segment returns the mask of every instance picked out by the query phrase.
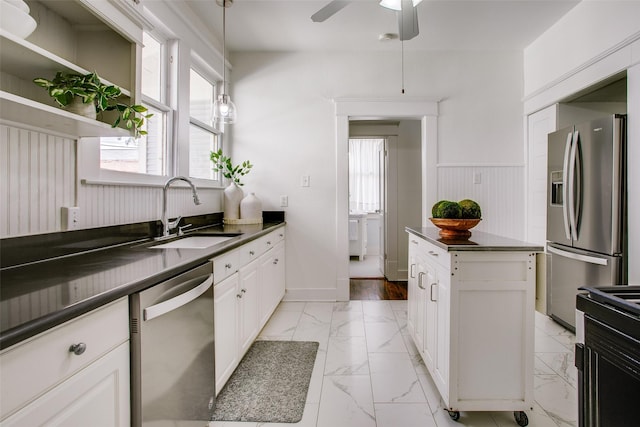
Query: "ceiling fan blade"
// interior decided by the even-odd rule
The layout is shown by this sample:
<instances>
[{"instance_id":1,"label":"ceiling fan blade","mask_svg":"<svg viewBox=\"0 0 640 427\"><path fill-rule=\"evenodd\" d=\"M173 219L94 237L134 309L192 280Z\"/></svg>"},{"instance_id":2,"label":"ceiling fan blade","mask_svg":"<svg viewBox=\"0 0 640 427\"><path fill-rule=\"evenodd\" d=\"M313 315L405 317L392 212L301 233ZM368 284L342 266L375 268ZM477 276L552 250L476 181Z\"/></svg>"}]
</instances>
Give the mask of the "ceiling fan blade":
<instances>
[{"instance_id":1,"label":"ceiling fan blade","mask_svg":"<svg viewBox=\"0 0 640 427\"><path fill-rule=\"evenodd\" d=\"M401 10L396 12L398 17L399 35L399 39L402 41L411 39L415 37L419 34L418 20L417 9L413 4L412 0L402 0L402 6Z\"/></svg>"},{"instance_id":2,"label":"ceiling fan blade","mask_svg":"<svg viewBox=\"0 0 640 427\"><path fill-rule=\"evenodd\" d=\"M310 17L313 22L323 22L348 5L351 2L347 0L333 0L325 6L319 10Z\"/></svg>"}]
</instances>

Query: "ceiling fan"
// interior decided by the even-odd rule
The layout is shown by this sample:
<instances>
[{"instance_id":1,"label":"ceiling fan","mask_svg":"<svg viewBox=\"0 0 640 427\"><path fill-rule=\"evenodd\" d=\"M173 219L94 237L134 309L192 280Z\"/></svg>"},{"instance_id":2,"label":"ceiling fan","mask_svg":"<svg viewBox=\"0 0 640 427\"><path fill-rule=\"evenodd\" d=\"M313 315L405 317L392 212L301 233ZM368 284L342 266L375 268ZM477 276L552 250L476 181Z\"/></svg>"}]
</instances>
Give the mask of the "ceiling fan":
<instances>
[{"instance_id":1,"label":"ceiling fan","mask_svg":"<svg viewBox=\"0 0 640 427\"><path fill-rule=\"evenodd\" d=\"M402 41L411 39L415 37L419 34L417 11L416 6L423 0L381 0L380 5L389 9L395 10L398 18L399 38ZM326 5L311 16L312 22L323 22L341 10L354 0L332 0Z\"/></svg>"}]
</instances>

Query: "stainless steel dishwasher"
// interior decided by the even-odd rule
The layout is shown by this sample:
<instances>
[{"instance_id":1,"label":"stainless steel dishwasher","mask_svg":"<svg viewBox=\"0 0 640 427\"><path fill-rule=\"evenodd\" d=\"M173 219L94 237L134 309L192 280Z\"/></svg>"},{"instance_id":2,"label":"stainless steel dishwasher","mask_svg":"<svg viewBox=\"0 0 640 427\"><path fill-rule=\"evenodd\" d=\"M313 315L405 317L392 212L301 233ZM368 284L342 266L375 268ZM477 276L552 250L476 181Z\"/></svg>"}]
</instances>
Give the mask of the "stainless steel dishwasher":
<instances>
[{"instance_id":1,"label":"stainless steel dishwasher","mask_svg":"<svg viewBox=\"0 0 640 427\"><path fill-rule=\"evenodd\" d=\"M174 425L178 421L209 421L215 405L214 331L213 275L213 263L208 263L130 296L131 336L132 425L136 427L147 425Z\"/></svg>"}]
</instances>

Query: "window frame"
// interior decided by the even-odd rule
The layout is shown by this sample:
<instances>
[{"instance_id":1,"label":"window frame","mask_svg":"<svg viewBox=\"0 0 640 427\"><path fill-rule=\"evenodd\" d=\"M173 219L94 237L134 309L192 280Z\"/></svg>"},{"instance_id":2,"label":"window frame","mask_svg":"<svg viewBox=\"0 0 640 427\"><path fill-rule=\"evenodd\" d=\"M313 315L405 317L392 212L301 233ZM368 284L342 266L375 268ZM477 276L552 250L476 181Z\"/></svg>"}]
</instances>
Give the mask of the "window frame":
<instances>
[{"instance_id":1,"label":"window frame","mask_svg":"<svg viewBox=\"0 0 640 427\"><path fill-rule=\"evenodd\" d=\"M219 76L212 67L185 46L181 46L180 40L171 38L154 31L146 31L165 46L163 50L165 57L161 79L164 87L164 104L140 93L140 86L136 91L139 102L167 112L167 140L165 156L165 175L159 175L118 171L100 168L100 137L80 137L77 142L78 178L82 184L89 185L147 186L162 187L169 178L180 175L189 176L189 129L192 124L217 135L219 148L224 149L225 141L223 130L191 118L190 114L184 115L178 114L178 111L189 111L189 74L191 67L213 84L215 98L219 85ZM224 189L221 176L218 172L218 179L191 178L195 185L200 188ZM142 46L138 44L136 48L137 65L136 74L141 75ZM186 79L180 78L186 74Z\"/></svg>"},{"instance_id":2,"label":"window frame","mask_svg":"<svg viewBox=\"0 0 640 427\"><path fill-rule=\"evenodd\" d=\"M191 110L189 107L189 127L194 126L207 133L215 135L217 144L217 149L224 149L224 133L213 124L209 124L191 116ZM192 60L189 69L189 76L192 70L212 85L213 93L212 93L214 101L217 97L217 93L219 85L217 80L212 76L210 72L203 71L202 62L196 55L192 55ZM216 182L222 188L222 177L220 172L214 173L214 178L209 180L210 179L192 177L190 173L192 171L188 171L188 175L191 179Z\"/></svg>"}]
</instances>

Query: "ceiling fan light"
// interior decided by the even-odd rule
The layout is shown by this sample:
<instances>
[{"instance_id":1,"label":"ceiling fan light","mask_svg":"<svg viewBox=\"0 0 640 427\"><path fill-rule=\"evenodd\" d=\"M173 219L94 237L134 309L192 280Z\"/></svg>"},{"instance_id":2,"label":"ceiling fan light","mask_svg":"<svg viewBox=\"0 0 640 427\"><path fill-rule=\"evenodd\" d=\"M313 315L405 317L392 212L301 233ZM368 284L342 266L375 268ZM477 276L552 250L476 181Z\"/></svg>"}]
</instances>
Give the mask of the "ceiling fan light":
<instances>
[{"instance_id":1,"label":"ceiling fan light","mask_svg":"<svg viewBox=\"0 0 640 427\"><path fill-rule=\"evenodd\" d=\"M381 0L380 5L386 8L398 11L402 10L402 0ZM421 0L412 0L412 4L414 8L415 7L420 3L423 1Z\"/></svg>"},{"instance_id":2,"label":"ceiling fan light","mask_svg":"<svg viewBox=\"0 0 640 427\"><path fill-rule=\"evenodd\" d=\"M380 5L386 8L398 11L402 10L401 9L401 0L380 0Z\"/></svg>"},{"instance_id":3,"label":"ceiling fan light","mask_svg":"<svg viewBox=\"0 0 640 427\"><path fill-rule=\"evenodd\" d=\"M213 117L215 123L232 124L236 121L237 117L237 109L235 105L227 94L220 94L217 98L213 105Z\"/></svg>"}]
</instances>

